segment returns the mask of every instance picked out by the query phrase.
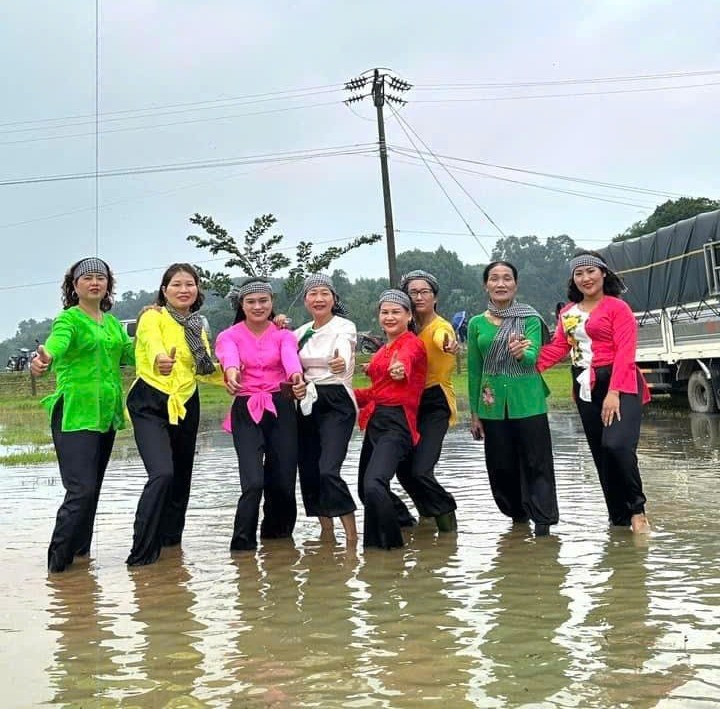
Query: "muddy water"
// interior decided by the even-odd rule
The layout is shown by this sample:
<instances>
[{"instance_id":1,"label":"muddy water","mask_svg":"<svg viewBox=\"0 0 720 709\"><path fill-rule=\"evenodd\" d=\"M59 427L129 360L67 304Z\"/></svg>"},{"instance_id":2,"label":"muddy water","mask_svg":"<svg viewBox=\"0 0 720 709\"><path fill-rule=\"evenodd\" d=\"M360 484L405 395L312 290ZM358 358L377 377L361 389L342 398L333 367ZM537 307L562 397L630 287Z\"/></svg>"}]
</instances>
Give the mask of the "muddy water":
<instances>
[{"instance_id":1,"label":"muddy water","mask_svg":"<svg viewBox=\"0 0 720 709\"><path fill-rule=\"evenodd\" d=\"M460 527L457 537L436 535L432 525L423 522L407 536L407 548L392 553L347 550L340 532L336 543L318 540L318 526L300 515L294 541L268 543L255 555L231 557L228 546L238 486L235 460L228 436L208 431L201 439L183 549L168 552L153 566L128 571L123 563L129 549L134 509L145 475L130 449L125 460L114 461L103 489L91 559L48 579L45 570L46 545L62 489L54 466L0 471L0 654L1 706L142 707L710 707L720 703L720 419L696 416L645 422L639 453L655 531L644 543L624 530L609 530L599 488L575 415L552 417L562 521L552 537L534 541L527 527L512 528L491 503L480 446L459 430L448 436L440 477L458 498ZM346 468L353 486L359 444L355 439Z\"/></svg>"}]
</instances>

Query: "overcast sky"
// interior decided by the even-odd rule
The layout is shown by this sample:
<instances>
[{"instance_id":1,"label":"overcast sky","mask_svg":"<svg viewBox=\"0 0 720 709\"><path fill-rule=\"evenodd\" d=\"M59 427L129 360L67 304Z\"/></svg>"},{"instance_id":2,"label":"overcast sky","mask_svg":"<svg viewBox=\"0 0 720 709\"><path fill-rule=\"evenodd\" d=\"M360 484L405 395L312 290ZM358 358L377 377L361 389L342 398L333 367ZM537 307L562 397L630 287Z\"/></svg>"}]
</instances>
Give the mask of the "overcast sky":
<instances>
[{"instance_id":1,"label":"overcast sky","mask_svg":"<svg viewBox=\"0 0 720 709\"><path fill-rule=\"evenodd\" d=\"M394 153L390 165L398 251L444 245L472 264L486 261L498 233L475 205L477 201L505 234L548 236L566 233L585 247L599 247L668 198L680 195L720 197L720 54L717 0L553 0L360 2L252 0L100 0L99 171L200 162L352 146L372 149L377 136L374 110L369 100L346 108L342 83L370 68L386 66L414 85L400 114L436 154L516 168L655 190L660 194L613 189L469 163L445 162L484 174L454 173L472 200L439 167L436 174L479 239L473 238L422 162ZM5 2L0 23L2 55L0 131L0 298L0 340L13 334L20 319L52 317L59 309L59 281L70 262L97 251L117 273L118 291L154 289L166 264L176 261L202 261L211 257L186 241L191 213L211 214L232 233L241 234L256 215L272 212L289 247L303 239L319 242L384 230L378 159L370 153L100 178L96 219L95 179L6 184L35 178L95 171L95 0ZM385 273L385 243L365 248L336 262L352 277ZM388 144L409 147L408 139L390 111L385 111ZM630 81L557 83L566 80L671 74L683 76ZM588 194L585 198L500 180L487 175Z\"/></svg>"}]
</instances>

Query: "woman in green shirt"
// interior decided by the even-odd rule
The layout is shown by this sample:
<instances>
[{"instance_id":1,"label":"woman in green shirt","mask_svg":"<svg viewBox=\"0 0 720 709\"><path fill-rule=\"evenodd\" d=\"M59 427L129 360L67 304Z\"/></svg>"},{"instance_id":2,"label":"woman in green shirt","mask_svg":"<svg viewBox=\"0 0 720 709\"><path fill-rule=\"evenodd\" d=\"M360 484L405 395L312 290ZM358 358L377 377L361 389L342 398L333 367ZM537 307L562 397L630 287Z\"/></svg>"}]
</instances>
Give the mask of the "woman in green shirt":
<instances>
[{"instance_id":1,"label":"woman in green shirt","mask_svg":"<svg viewBox=\"0 0 720 709\"><path fill-rule=\"evenodd\" d=\"M517 269L506 261L496 261L489 264L483 272L483 279L489 298L488 311L471 319L468 328L468 377L470 406L472 416L471 431L475 439L485 439L485 457L492 494L500 511L518 523L535 522L535 536L548 535L550 526L559 520L551 442L546 403L548 388L534 367L541 344L548 339L547 328L540 315L530 306L515 303L517 288Z\"/></svg>"},{"instance_id":2,"label":"woman in green shirt","mask_svg":"<svg viewBox=\"0 0 720 709\"><path fill-rule=\"evenodd\" d=\"M56 391L42 401L50 416L52 434L62 481L66 494L58 513L48 552L48 568L50 572L62 572L76 557L89 553L95 514L101 486L117 430L125 426L120 371L121 364L134 364L133 343L118 320L107 312L112 306L114 278L106 262L93 256L77 262L66 273L62 286L64 311L54 320L50 335L31 364L31 372L37 377L51 368L56 376Z\"/></svg>"}]
</instances>

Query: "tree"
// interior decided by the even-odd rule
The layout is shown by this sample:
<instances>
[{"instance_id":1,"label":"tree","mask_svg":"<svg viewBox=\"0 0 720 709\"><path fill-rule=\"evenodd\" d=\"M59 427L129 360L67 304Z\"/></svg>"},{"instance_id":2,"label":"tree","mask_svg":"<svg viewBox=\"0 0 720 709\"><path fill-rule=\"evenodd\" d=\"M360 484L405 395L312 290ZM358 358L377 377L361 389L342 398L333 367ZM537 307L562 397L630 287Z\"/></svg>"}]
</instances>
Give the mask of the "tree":
<instances>
[{"instance_id":1,"label":"tree","mask_svg":"<svg viewBox=\"0 0 720 709\"><path fill-rule=\"evenodd\" d=\"M186 238L195 244L197 248L208 248L213 255L221 253L229 255L225 268L239 268L245 275L269 278L291 265L291 259L280 251L279 246L284 238L282 234L267 234L278 221L271 213L255 218L252 226L246 230L242 246L222 227L211 217L195 213L189 221L203 228L209 237L190 235ZM296 247L296 258L284 283L285 293L291 296L298 292L303 281L307 275L325 270L340 256L363 245L375 243L383 237L377 234L359 236L342 246L329 248L317 255L313 254L313 243L302 240ZM203 287L221 296L226 296L232 285L231 276L225 272L213 273L198 267Z\"/></svg>"},{"instance_id":2,"label":"tree","mask_svg":"<svg viewBox=\"0 0 720 709\"><path fill-rule=\"evenodd\" d=\"M661 228L695 216L701 213L720 209L720 201L707 198L696 198L682 197L676 200L670 200L658 206L646 220L636 222L612 240L617 242L651 233Z\"/></svg>"}]
</instances>

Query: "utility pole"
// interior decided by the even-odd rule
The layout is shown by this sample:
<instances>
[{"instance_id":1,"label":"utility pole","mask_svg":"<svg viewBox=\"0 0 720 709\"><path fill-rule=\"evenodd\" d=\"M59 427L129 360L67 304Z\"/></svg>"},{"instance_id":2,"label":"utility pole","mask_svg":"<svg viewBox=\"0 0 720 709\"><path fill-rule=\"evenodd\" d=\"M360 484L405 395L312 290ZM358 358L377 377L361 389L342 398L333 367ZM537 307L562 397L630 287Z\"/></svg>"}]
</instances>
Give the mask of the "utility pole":
<instances>
[{"instance_id":1,"label":"utility pole","mask_svg":"<svg viewBox=\"0 0 720 709\"><path fill-rule=\"evenodd\" d=\"M378 138L385 220L386 241L390 287L397 287L399 280L399 275L397 271L394 229L386 142L385 135L383 108L386 100L404 106L406 102L399 97L386 92L386 82L391 89L403 92L412 88L409 83L378 68L369 71L344 84L347 91L361 91L370 83L370 92L351 95L345 102L348 105L371 96L377 112Z\"/></svg>"}]
</instances>

